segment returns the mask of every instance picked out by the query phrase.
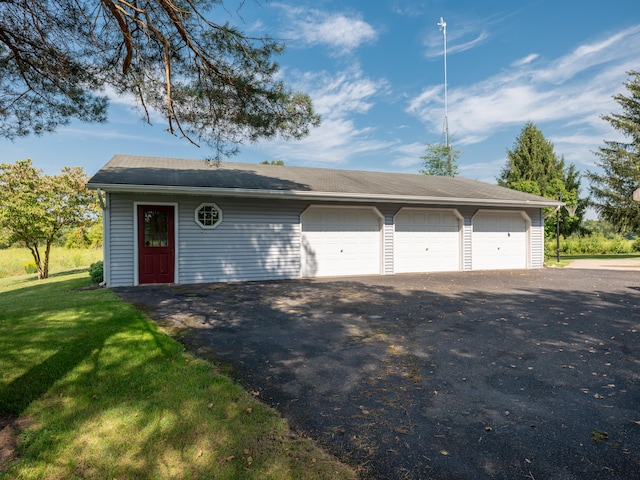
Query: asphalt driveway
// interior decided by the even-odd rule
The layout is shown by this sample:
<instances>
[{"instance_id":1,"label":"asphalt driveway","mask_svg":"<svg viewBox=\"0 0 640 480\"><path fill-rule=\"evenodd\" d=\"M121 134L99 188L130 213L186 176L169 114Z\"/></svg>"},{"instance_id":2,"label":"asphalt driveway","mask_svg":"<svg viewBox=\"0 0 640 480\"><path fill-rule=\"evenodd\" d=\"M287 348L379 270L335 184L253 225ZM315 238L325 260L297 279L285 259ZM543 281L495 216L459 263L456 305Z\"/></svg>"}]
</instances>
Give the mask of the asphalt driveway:
<instances>
[{"instance_id":1,"label":"asphalt driveway","mask_svg":"<svg viewBox=\"0 0 640 480\"><path fill-rule=\"evenodd\" d=\"M546 269L530 271L478 272L384 276L186 286L153 286L114 289L122 298L139 306L195 353L223 363L225 370L287 418L294 429L311 437L345 461L359 467L364 478L389 479L638 479L640 466L640 272L629 271L570 269Z\"/></svg>"}]
</instances>

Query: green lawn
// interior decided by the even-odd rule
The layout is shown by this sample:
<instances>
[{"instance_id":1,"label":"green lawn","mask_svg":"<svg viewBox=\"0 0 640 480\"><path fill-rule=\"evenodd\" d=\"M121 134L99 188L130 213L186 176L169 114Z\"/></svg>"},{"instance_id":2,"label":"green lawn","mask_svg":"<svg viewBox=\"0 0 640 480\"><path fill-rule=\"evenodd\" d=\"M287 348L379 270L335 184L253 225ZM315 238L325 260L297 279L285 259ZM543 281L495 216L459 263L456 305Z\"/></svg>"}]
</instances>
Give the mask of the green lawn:
<instances>
[{"instance_id":1,"label":"green lawn","mask_svg":"<svg viewBox=\"0 0 640 480\"><path fill-rule=\"evenodd\" d=\"M0 418L19 417L26 428L19 433L16 458L0 467L0 479L43 479L78 478L107 479L169 479L173 478L236 479L344 479L357 477L353 470L339 463L308 440L296 437L279 415L219 372L214 365L185 353L181 345L159 330L154 323L106 289L82 290L91 283L85 270L55 274L48 280L38 281L29 276L0 279Z\"/></svg>"},{"instance_id":2,"label":"green lawn","mask_svg":"<svg viewBox=\"0 0 640 480\"><path fill-rule=\"evenodd\" d=\"M593 259L597 260L608 259L640 259L640 253L630 254L584 254L576 255L562 254L561 252L561 260L567 260L567 261L583 259ZM556 256L551 257L551 259L555 260Z\"/></svg>"},{"instance_id":3,"label":"green lawn","mask_svg":"<svg viewBox=\"0 0 640 480\"><path fill-rule=\"evenodd\" d=\"M562 268L568 265L574 260L587 259L601 260L608 259L640 259L640 254L587 254L575 255L561 254L559 264L557 261L557 255L550 256L545 259L545 266L550 267L554 266Z\"/></svg>"}]
</instances>

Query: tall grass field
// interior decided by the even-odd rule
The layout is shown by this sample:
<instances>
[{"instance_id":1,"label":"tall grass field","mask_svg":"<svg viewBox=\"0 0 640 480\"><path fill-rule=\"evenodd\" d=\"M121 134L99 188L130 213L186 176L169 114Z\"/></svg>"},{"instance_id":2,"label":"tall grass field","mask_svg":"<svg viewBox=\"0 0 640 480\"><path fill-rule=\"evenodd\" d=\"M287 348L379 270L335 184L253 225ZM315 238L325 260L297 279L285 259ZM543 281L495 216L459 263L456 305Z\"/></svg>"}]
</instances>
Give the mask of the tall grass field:
<instances>
[{"instance_id":1,"label":"tall grass field","mask_svg":"<svg viewBox=\"0 0 640 480\"><path fill-rule=\"evenodd\" d=\"M57 246L51 248L49 270L50 274L81 267L87 267L92 264L103 259L102 248L73 249ZM9 248L7 249L0 249L0 278L3 278L26 274L25 265L34 261L30 251L26 248ZM40 253L44 256L44 248Z\"/></svg>"},{"instance_id":2,"label":"tall grass field","mask_svg":"<svg viewBox=\"0 0 640 480\"><path fill-rule=\"evenodd\" d=\"M560 238L560 253L568 255L601 255L640 254L640 239L630 240L618 235L611 237L606 237L603 235L590 235L588 236L572 236ZM556 238L547 238L545 242L545 251L548 256L556 253Z\"/></svg>"}]
</instances>

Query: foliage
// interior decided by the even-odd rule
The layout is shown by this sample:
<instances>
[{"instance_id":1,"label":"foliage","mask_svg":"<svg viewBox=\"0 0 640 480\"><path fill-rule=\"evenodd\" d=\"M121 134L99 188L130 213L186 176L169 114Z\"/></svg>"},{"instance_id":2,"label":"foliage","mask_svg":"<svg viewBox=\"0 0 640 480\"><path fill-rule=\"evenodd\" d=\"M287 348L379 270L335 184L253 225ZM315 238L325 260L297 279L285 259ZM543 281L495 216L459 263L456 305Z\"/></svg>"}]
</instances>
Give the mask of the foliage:
<instances>
[{"instance_id":1,"label":"foliage","mask_svg":"<svg viewBox=\"0 0 640 480\"><path fill-rule=\"evenodd\" d=\"M5 229L0 226L0 249L10 247L12 243L9 239L9 232Z\"/></svg>"},{"instance_id":2,"label":"foliage","mask_svg":"<svg viewBox=\"0 0 640 480\"><path fill-rule=\"evenodd\" d=\"M619 235L612 223L603 219L588 219L583 222L582 229L582 235L586 236L599 234L607 238L612 238L617 235ZM635 239L637 236L637 232L627 232L623 234L626 239Z\"/></svg>"},{"instance_id":3,"label":"foliage","mask_svg":"<svg viewBox=\"0 0 640 480\"><path fill-rule=\"evenodd\" d=\"M278 414L221 373L215 365L185 353L182 345L165 334L149 319L106 289L85 290L90 283L85 272L55 276L43 282L21 278L0 280L0 416L20 415L23 428L19 440L19 454L0 476L7 479L57 479L68 478L123 479L200 478L204 479L287 480L354 479L356 474L309 441L294 434Z\"/></svg>"},{"instance_id":4,"label":"foliage","mask_svg":"<svg viewBox=\"0 0 640 480\"><path fill-rule=\"evenodd\" d=\"M453 149L452 145L448 145L443 143L430 143L426 145L426 151L425 155L420 157L423 161L423 167L419 172L426 175L447 176L454 176L459 174L458 165L458 159L461 152L460 150Z\"/></svg>"},{"instance_id":5,"label":"foliage","mask_svg":"<svg viewBox=\"0 0 640 480\"><path fill-rule=\"evenodd\" d=\"M43 175L42 171L34 167L29 159L10 164L0 164L0 221L8 232L10 242L20 242L29 249L37 266L39 279L47 278L49 274L49 259L51 247L59 233L65 229L74 228L90 223L95 216L95 196L85 188L87 179L81 167L64 167L61 174L53 176Z\"/></svg>"},{"instance_id":6,"label":"foliage","mask_svg":"<svg viewBox=\"0 0 640 480\"><path fill-rule=\"evenodd\" d=\"M103 282L104 278L104 266L103 261L92 263L89 268L89 273L90 277L94 283L99 283Z\"/></svg>"},{"instance_id":7,"label":"foliage","mask_svg":"<svg viewBox=\"0 0 640 480\"><path fill-rule=\"evenodd\" d=\"M75 228L64 235L64 246L67 248L97 248L102 246L102 222L99 216L94 222L87 226L83 225Z\"/></svg>"},{"instance_id":8,"label":"foliage","mask_svg":"<svg viewBox=\"0 0 640 480\"><path fill-rule=\"evenodd\" d=\"M561 254L570 255L592 255L615 254L630 254L636 252L640 252L640 239L636 240L629 240L619 235L608 237L600 234L586 236L578 235L573 235L565 238L561 238L560 245L560 250ZM555 256L557 251L555 238L545 241L545 256Z\"/></svg>"},{"instance_id":9,"label":"foliage","mask_svg":"<svg viewBox=\"0 0 640 480\"><path fill-rule=\"evenodd\" d=\"M91 264L103 259L102 249L89 248L81 249L70 249L55 245L51 247L49 269L50 275L71 269L86 268ZM3 278L25 274L24 264L31 262L33 257L28 249L23 247L18 248L12 247L13 248L0 249L0 278Z\"/></svg>"},{"instance_id":10,"label":"foliage","mask_svg":"<svg viewBox=\"0 0 640 480\"><path fill-rule=\"evenodd\" d=\"M9 138L50 132L74 118L90 122L105 122L107 115L108 98L103 93L107 88L119 95L129 95L136 100L147 121L151 118L151 109L166 118L169 132L183 136L193 143L203 142L215 148L216 155L235 152L227 145L264 138L301 138L319 121L308 96L288 89L280 79L279 66L272 58L282 53L284 44L267 37L253 39L228 23L213 22L208 19L220 19L228 13L222 0L138 0L134 2L115 0L15 0L0 3L0 99L0 135Z\"/></svg>"},{"instance_id":11,"label":"foliage","mask_svg":"<svg viewBox=\"0 0 640 480\"><path fill-rule=\"evenodd\" d=\"M28 262L23 265L26 274L32 274L37 273L37 266L35 262Z\"/></svg>"},{"instance_id":12,"label":"foliage","mask_svg":"<svg viewBox=\"0 0 640 480\"><path fill-rule=\"evenodd\" d=\"M587 200L579 198L580 180L580 175L573 164L565 167L564 158L558 159L555 153L553 144L547 140L539 129L531 122L527 122L514 142L512 150L507 150L508 160L497 179L498 185L528 193L558 200L560 193L565 204L577 206L576 211L572 218L565 209L560 209L560 218L561 234L566 236L579 230L587 205ZM545 229L547 236L552 235L556 229L555 220L546 222ZM545 209L545 215L551 213L554 209Z\"/></svg>"},{"instance_id":13,"label":"foliage","mask_svg":"<svg viewBox=\"0 0 640 480\"><path fill-rule=\"evenodd\" d=\"M602 173L588 172L587 176L591 182L590 190L592 202L600 217L612 223L617 232L640 231L640 206L633 198L633 192L639 187L640 181L640 71L630 71L628 81L624 84L628 91L628 96L618 94L613 97L621 107L621 113L614 113L602 116L612 127L624 137L625 141L604 141L604 145L595 153L598 158L596 165L602 169Z\"/></svg>"},{"instance_id":14,"label":"foliage","mask_svg":"<svg viewBox=\"0 0 640 480\"><path fill-rule=\"evenodd\" d=\"M265 160L259 163L261 163L262 164L271 165L275 165L284 166L285 165L283 160L275 160L267 161L269 160Z\"/></svg>"}]
</instances>

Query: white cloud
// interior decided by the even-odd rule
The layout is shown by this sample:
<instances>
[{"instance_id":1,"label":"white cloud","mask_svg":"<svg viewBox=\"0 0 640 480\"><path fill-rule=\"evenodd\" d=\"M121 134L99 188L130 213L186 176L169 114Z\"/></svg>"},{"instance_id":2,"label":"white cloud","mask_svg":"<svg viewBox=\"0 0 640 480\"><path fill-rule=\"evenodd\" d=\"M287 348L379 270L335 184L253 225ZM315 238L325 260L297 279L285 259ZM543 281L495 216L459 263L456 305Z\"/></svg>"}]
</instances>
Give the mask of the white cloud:
<instances>
[{"instance_id":1,"label":"white cloud","mask_svg":"<svg viewBox=\"0 0 640 480\"><path fill-rule=\"evenodd\" d=\"M601 142L604 127L600 115L616 109L612 95L622 90L627 71L637 68L637 59L640 54L640 25L602 39L582 45L566 55L550 62L537 61L535 69L531 63L534 57L528 56L496 75L478 83L449 90L448 118L450 130L458 139L458 144L472 144L515 125L523 125L527 120L535 123L552 122L562 126L572 125L588 129L595 145ZM438 114L442 108L442 86L428 86L416 97L409 100L406 111L418 117L435 133L441 130L442 115Z\"/></svg>"},{"instance_id":2,"label":"white cloud","mask_svg":"<svg viewBox=\"0 0 640 480\"><path fill-rule=\"evenodd\" d=\"M521 67L529 64L538 58L539 56L538 54L532 53L525 57L518 60L517 60L510 65L513 67Z\"/></svg>"},{"instance_id":3,"label":"white cloud","mask_svg":"<svg viewBox=\"0 0 640 480\"><path fill-rule=\"evenodd\" d=\"M287 17L287 27L283 34L287 39L300 41L309 46L318 45L328 46L333 54L342 55L348 54L363 44L372 43L376 40L378 35L374 28L356 14L336 13L331 13L315 9L308 9L286 5L275 4L283 9Z\"/></svg>"},{"instance_id":4,"label":"white cloud","mask_svg":"<svg viewBox=\"0 0 640 480\"><path fill-rule=\"evenodd\" d=\"M394 143L376 140L374 128L359 128L356 124L357 116L365 114L374 106L374 97L386 94L387 86L385 81L377 81L364 77L358 68L348 71L333 73L325 72L305 74L292 84L294 88L308 93L311 97L317 112L322 116L322 124L311 131L310 135L299 141L274 141L261 143L260 148L269 152L272 156L286 160L290 160L307 165L344 164L357 155L379 151L392 145Z\"/></svg>"},{"instance_id":5,"label":"white cloud","mask_svg":"<svg viewBox=\"0 0 640 480\"><path fill-rule=\"evenodd\" d=\"M410 100L407 109L408 112L423 118L429 115L429 114L434 107L433 103L443 102L443 86L431 86L424 89L420 95ZM427 107L429 111L425 111Z\"/></svg>"},{"instance_id":6,"label":"white cloud","mask_svg":"<svg viewBox=\"0 0 640 480\"><path fill-rule=\"evenodd\" d=\"M426 151L426 144L417 142L414 143L401 145L393 149L393 153L395 157L391 164L396 167L400 167L410 173L417 173L422 163L420 157L424 155Z\"/></svg>"},{"instance_id":7,"label":"white cloud","mask_svg":"<svg viewBox=\"0 0 640 480\"><path fill-rule=\"evenodd\" d=\"M461 164L459 168L461 176L493 184L496 184L496 177L506 163L507 159L506 156L492 161Z\"/></svg>"},{"instance_id":8,"label":"white cloud","mask_svg":"<svg viewBox=\"0 0 640 480\"><path fill-rule=\"evenodd\" d=\"M429 12L430 6L428 1L422 1L412 0L410 3L405 0L394 0L391 6L391 11L397 15L413 17L424 16L426 12Z\"/></svg>"},{"instance_id":9,"label":"white cloud","mask_svg":"<svg viewBox=\"0 0 640 480\"><path fill-rule=\"evenodd\" d=\"M482 43L489 38L488 32L482 31L473 39L462 43L458 43L447 47L447 54L453 54L471 49L478 45Z\"/></svg>"},{"instance_id":10,"label":"white cloud","mask_svg":"<svg viewBox=\"0 0 640 480\"><path fill-rule=\"evenodd\" d=\"M634 56L637 64L638 44L640 37L640 25L629 28L599 41L579 46L575 50L553 62L547 68L535 71L535 80L557 83L563 82L588 69L614 61L618 61Z\"/></svg>"},{"instance_id":11,"label":"white cloud","mask_svg":"<svg viewBox=\"0 0 640 480\"><path fill-rule=\"evenodd\" d=\"M503 17L493 17L491 18L479 19L471 21L456 19L450 21L445 18L447 25L447 54L453 54L465 51L475 47L485 42L490 36L489 31L503 20ZM429 58L439 57L443 55L443 34L434 28L429 30L428 34L423 41L426 48L425 56Z\"/></svg>"}]
</instances>

